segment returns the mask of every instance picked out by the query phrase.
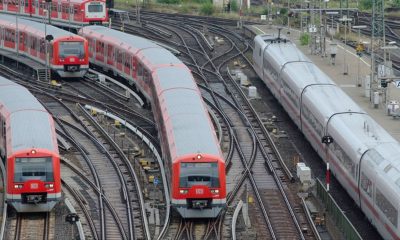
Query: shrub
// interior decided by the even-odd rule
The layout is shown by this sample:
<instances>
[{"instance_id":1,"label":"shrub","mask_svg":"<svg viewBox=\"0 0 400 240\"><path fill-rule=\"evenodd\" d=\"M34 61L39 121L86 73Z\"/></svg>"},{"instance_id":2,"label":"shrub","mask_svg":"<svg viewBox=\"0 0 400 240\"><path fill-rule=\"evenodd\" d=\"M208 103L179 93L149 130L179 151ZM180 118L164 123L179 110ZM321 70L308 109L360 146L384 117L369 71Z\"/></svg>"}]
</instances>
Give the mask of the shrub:
<instances>
[{"instance_id":1,"label":"shrub","mask_svg":"<svg viewBox=\"0 0 400 240\"><path fill-rule=\"evenodd\" d=\"M308 33L302 33L300 37L300 41L301 45L308 45L309 43L310 37Z\"/></svg>"},{"instance_id":2,"label":"shrub","mask_svg":"<svg viewBox=\"0 0 400 240\"><path fill-rule=\"evenodd\" d=\"M173 4L180 4L181 2L181 0L157 0L158 3Z\"/></svg>"},{"instance_id":3,"label":"shrub","mask_svg":"<svg viewBox=\"0 0 400 240\"><path fill-rule=\"evenodd\" d=\"M370 0L362 0L359 2L361 9L366 10L372 9L372 1Z\"/></svg>"},{"instance_id":4,"label":"shrub","mask_svg":"<svg viewBox=\"0 0 400 240\"><path fill-rule=\"evenodd\" d=\"M238 5L237 1L235 0L230 0L230 11L237 12L239 8Z\"/></svg>"},{"instance_id":5,"label":"shrub","mask_svg":"<svg viewBox=\"0 0 400 240\"><path fill-rule=\"evenodd\" d=\"M212 15L214 12L214 7L212 3L210 2L206 2L202 4L200 9L200 13L204 15Z\"/></svg>"}]
</instances>

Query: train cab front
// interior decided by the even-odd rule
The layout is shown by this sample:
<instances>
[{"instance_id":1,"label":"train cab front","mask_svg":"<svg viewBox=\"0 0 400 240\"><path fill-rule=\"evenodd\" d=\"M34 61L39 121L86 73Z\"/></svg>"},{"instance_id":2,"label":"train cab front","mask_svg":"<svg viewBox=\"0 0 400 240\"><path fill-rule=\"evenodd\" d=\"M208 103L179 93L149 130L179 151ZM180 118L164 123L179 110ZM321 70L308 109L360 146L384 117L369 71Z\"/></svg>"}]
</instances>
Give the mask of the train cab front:
<instances>
[{"instance_id":1,"label":"train cab front","mask_svg":"<svg viewBox=\"0 0 400 240\"><path fill-rule=\"evenodd\" d=\"M54 60L54 68L57 72L60 77L65 78L78 78L83 77L89 68L88 49L88 45L86 40L80 37L73 36L75 37L70 37L60 40L54 44L55 53Z\"/></svg>"},{"instance_id":2,"label":"train cab front","mask_svg":"<svg viewBox=\"0 0 400 240\"><path fill-rule=\"evenodd\" d=\"M55 155L44 154L36 150L31 150L31 153L18 154L20 155L7 159L7 194L6 198L7 202L15 208L17 212L47 212L51 210L61 198L60 174L59 169L59 158Z\"/></svg>"},{"instance_id":3,"label":"train cab front","mask_svg":"<svg viewBox=\"0 0 400 240\"><path fill-rule=\"evenodd\" d=\"M106 7L106 2L104 1L88 1L85 5L85 22L87 22L92 25L108 25L108 11Z\"/></svg>"},{"instance_id":4,"label":"train cab front","mask_svg":"<svg viewBox=\"0 0 400 240\"><path fill-rule=\"evenodd\" d=\"M198 154L185 159L174 164L172 178L173 178L172 203L173 207L178 211L183 218L213 218L217 217L221 210L226 207L226 191L225 168L224 161L218 157Z\"/></svg>"}]
</instances>

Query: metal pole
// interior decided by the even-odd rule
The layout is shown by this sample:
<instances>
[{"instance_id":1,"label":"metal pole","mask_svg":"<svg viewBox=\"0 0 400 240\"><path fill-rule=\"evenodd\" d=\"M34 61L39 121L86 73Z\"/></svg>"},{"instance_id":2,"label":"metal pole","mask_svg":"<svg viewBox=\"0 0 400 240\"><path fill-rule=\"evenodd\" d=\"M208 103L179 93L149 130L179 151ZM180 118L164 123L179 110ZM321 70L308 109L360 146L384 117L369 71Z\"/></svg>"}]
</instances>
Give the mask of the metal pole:
<instances>
[{"instance_id":1,"label":"metal pole","mask_svg":"<svg viewBox=\"0 0 400 240\"><path fill-rule=\"evenodd\" d=\"M344 70L343 74L346 75L348 74L347 70L346 59L346 54L347 38L347 18L346 16L345 23L345 39L344 54Z\"/></svg>"},{"instance_id":2,"label":"metal pole","mask_svg":"<svg viewBox=\"0 0 400 240\"><path fill-rule=\"evenodd\" d=\"M289 11L290 7L288 6L290 6L290 2L289 1L291 0L288 0L287 3L287 21L288 29L290 29L290 22Z\"/></svg>"},{"instance_id":3,"label":"metal pole","mask_svg":"<svg viewBox=\"0 0 400 240\"><path fill-rule=\"evenodd\" d=\"M68 16L69 24L68 28L69 26L69 31L72 31L70 30L71 24L71 19L72 13L70 5L70 0L68 0Z\"/></svg>"},{"instance_id":4,"label":"metal pole","mask_svg":"<svg viewBox=\"0 0 400 240\"><path fill-rule=\"evenodd\" d=\"M359 53L358 60L358 67L357 80L356 84L359 88L361 86L360 81L360 65L361 57L361 53ZM362 29L358 29L358 32L359 44L361 44L360 31Z\"/></svg>"},{"instance_id":5,"label":"metal pole","mask_svg":"<svg viewBox=\"0 0 400 240\"><path fill-rule=\"evenodd\" d=\"M19 31L18 24L19 10L19 6L21 5L17 4L17 8L16 21L16 46L17 60L16 65L18 70L19 64L19 58L18 60L19 56Z\"/></svg>"},{"instance_id":6,"label":"metal pole","mask_svg":"<svg viewBox=\"0 0 400 240\"><path fill-rule=\"evenodd\" d=\"M44 15L46 15L48 11L46 10L44 10L43 23L44 21L45 30L44 28L45 36L44 40L45 48L45 77L47 81L48 77L48 56L47 51L48 53L47 42L47 38L46 40L47 32L47 21L45 20L46 16Z\"/></svg>"}]
</instances>

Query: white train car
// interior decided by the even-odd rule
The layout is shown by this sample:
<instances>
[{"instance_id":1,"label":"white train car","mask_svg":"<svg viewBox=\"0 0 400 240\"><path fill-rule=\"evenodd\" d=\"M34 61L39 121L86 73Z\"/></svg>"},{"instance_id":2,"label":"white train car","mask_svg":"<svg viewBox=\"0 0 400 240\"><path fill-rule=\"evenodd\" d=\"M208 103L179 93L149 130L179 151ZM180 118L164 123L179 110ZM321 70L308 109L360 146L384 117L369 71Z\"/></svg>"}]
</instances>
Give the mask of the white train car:
<instances>
[{"instance_id":1,"label":"white train car","mask_svg":"<svg viewBox=\"0 0 400 240\"><path fill-rule=\"evenodd\" d=\"M256 72L278 100L323 160L330 163L332 172L380 233L386 239L400 239L399 221L400 189L400 144L374 120L322 71L297 49L296 45L288 40L271 35L259 35L254 38L255 44L253 58ZM329 138L333 141L329 144L322 141Z\"/></svg>"}]
</instances>

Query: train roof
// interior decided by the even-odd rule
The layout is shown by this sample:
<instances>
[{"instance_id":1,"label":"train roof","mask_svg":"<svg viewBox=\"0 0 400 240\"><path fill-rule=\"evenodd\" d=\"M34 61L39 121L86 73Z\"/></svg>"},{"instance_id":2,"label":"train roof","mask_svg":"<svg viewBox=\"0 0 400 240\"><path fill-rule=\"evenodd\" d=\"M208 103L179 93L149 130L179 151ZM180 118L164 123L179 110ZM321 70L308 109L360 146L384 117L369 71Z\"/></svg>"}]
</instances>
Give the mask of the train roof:
<instances>
[{"instance_id":1,"label":"train roof","mask_svg":"<svg viewBox=\"0 0 400 240\"><path fill-rule=\"evenodd\" d=\"M121 32L116 30L101 26L91 25L93 26L86 26L81 29L80 32L92 34L98 37L110 38L114 40L115 44L135 52L138 50L149 48L156 48L159 50L163 49L154 43L148 40L147 39Z\"/></svg>"},{"instance_id":2,"label":"train roof","mask_svg":"<svg viewBox=\"0 0 400 240\"><path fill-rule=\"evenodd\" d=\"M89 0L61 0L61 2L71 3L74 4L78 3L93 2L105 2L105 0L95 0L97 1Z\"/></svg>"},{"instance_id":3,"label":"train roof","mask_svg":"<svg viewBox=\"0 0 400 240\"><path fill-rule=\"evenodd\" d=\"M220 154L219 146L214 133L211 122L206 114L208 114L204 107L198 92L194 90L182 89L171 89L164 92L162 97L165 101L164 111L169 119L164 119L165 123L171 125L173 131L172 132L177 157L188 154L199 153L205 153L219 156Z\"/></svg>"},{"instance_id":4,"label":"train roof","mask_svg":"<svg viewBox=\"0 0 400 240\"><path fill-rule=\"evenodd\" d=\"M47 35L51 35L56 39L62 37L73 36L77 36L77 35L54 26L47 24L46 24L40 22L32 21L28 20L23 17L18 17L18 28L22 30L27 31L33 34L41 34L44 38L45 33L45 31ZM9 27L13 29L17 28L16 27L16 16L8 15L4 14L0 14L0 25Z\"/></svg>"},{"instance_id":5,"label":"train roof","mask_svg":"<svg viewBox=\"0 0 400 240\"><path fill-rule=\"evenodd\" d=\"M32 94L25 88L13 82L2 77L0 77L0 103L5 106L5 112L8 116L8 120L6 124L8 123L11 130L11 136L7 136L11 141L11 149L7 150L14 152L25 149L38 148L47 149L58 152L58 148L54 144L54 134L52 118L46 110Z\"/></svg>"},{"instance_id":6,"label":"train roof","mask_svg":"<svg viewBox=\"0 0 400 240\"><path fill-rule=\"evenodd\" d=\"M117 46L123 48L139 57L140 59L152 73L153 79L156 86L160 105L163 112L164 122L169 132L170 147L176 150L172 153L173 157L179 157L188 154L199 153L210 154L221 156L218 142L215 135L215 131L209 117L196 84L190 71L181 61L170 52L146 39L101 26L87 26L80 30L80 34L92 36L104 39L108 42L112 42Z\"/></svg>"}]
</instances>

